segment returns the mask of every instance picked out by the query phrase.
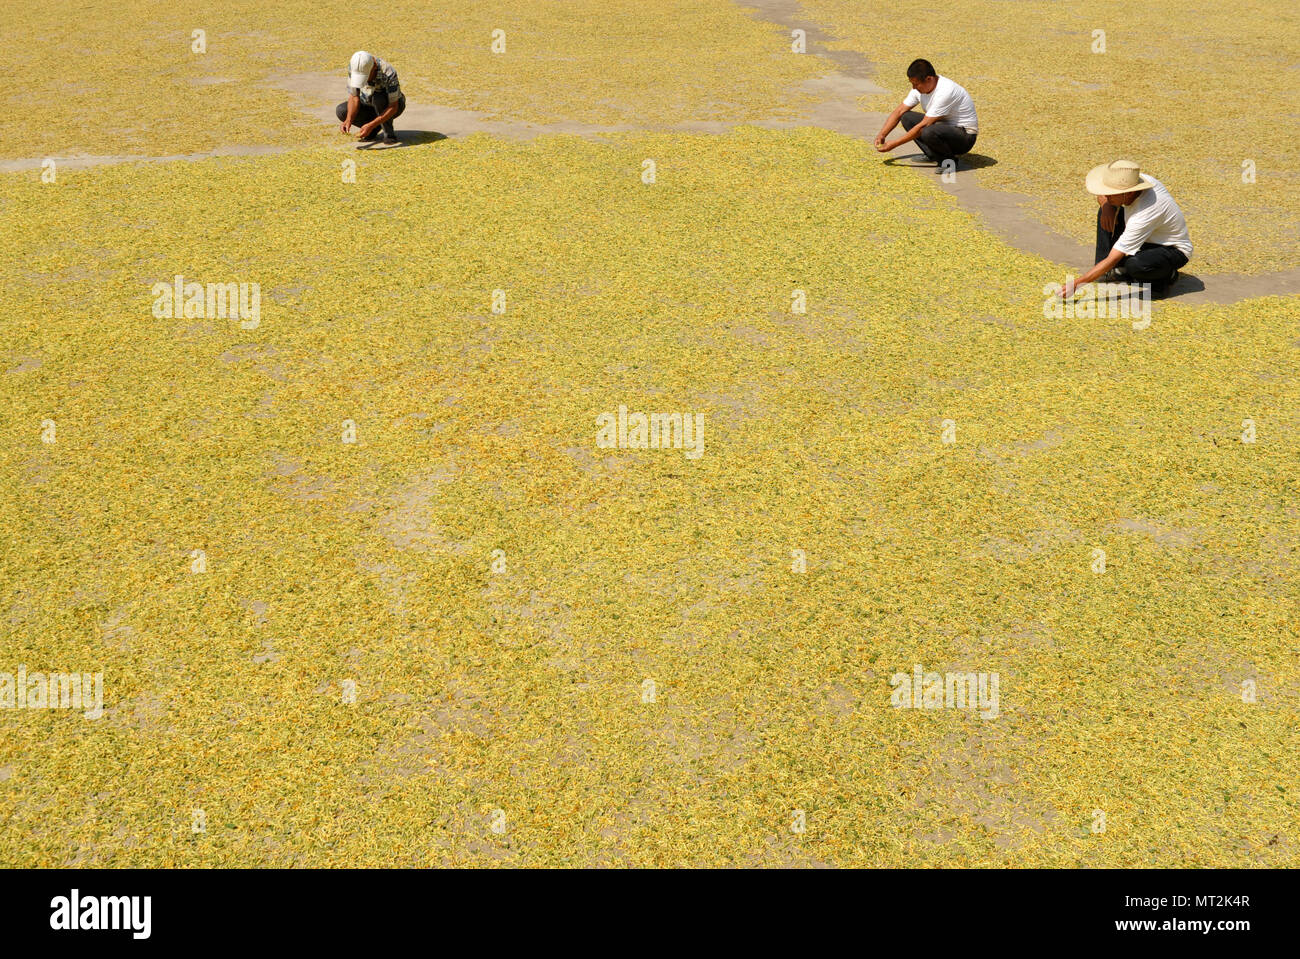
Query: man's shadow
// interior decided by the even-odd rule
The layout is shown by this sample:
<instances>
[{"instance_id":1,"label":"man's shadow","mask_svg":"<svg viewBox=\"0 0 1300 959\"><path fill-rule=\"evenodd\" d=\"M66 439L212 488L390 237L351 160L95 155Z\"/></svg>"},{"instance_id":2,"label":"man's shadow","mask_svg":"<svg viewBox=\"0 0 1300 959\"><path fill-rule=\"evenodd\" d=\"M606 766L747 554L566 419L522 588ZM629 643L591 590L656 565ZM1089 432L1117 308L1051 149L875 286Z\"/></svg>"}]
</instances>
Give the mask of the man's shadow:
<instances>
[{"instance_id":1,"label":"man's shadow","mask_svg":"<svg viewBox=\"0 0 1300 959\"><path fill-rule=\"evenodd\" d=\"M1206 289L1204 282L1197 276L1185 273L1180 271L1177 281L1168 288L1161 299L1169 299L1188 294L1201 292Z\"/></svg>"},{"instance_id":2,"label":"man's shadow","mask_svg":"<svg viewBox=\"0 0 1300 959\"><path fill-rule=\"evenodd\" d=\"M1132 280L1125 280L1113 285L1125 291L1119 299L1128 299L1131 304L1139 305L1145 296L1157 302L1173 299L1180 296L1202 292L1206 289L1205 284L1200 278L1180 271L1177 281L1159 294Z\"/></svg>"},{"instance_id":3,"label":"man's shadow","mask_svg":"<svg viewBox=\"0 0 1300 959\"><path fill-rule=\"evenodd\" d=\"M940 165L920 152L903 156L889 156L884 161L885 165L922 169L926 168L942 172ZM956 171L981 169L997 165L998 161L994 158L985 155L971 153L958 157Z\"/></svg>"},{"instance_id":4,"label":"man's shadow","mask_svg":"<svg viewBox=\"0 0 1300 959\"><path fill-rule=\"evenodd\" d=\"M397 129L395 133L400 145L404 147L422 145L447 139L447 135L436 131L429 131ZM376 149L379 144L359 146L359 149Z\"/></svg>"}]
</instances>

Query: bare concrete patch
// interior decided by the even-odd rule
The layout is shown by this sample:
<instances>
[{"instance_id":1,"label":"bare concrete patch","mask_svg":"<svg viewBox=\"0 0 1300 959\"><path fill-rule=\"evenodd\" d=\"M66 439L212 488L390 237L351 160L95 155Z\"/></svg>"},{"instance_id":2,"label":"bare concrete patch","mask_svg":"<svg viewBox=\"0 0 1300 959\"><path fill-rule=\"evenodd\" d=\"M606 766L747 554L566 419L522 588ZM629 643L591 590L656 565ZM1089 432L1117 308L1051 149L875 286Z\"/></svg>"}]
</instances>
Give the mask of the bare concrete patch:
<instances>
[{"instance_id":1,"label":"bare concrete patch","mask_svg":"<svg viewBox=\"0 0 1300 959\"><path fill-rule=\"evenodd\" d=\"M697 405L704 408L706 427L710 421L728 426L735 427L747 420L758 416L764 407L756 389L752 386L743 392L720 393L714 392L699 394Z\"/></svg>"},{"instance_id":2,"label":"bare concrete patch","mask_svg":"<svg viewBox=\"0 0 1300 959\"><path fill-rule=\"evenodd\" d=\"M129 646L135 635L135 629L130 624L123 622L129 611L125 605L114 610L101 625L101 638L104 642L112 644L120 650L124 650Z\"/></svg>"},{"instance_id":3,"label":"bare concrete patch","mask_svg":"<svg viewBox=\"0 0 1300 959\"><path fill-rule=\"evenodd\" d=\"M770 344L767 335L751 326L743 325L729 329L731 335L750 345L766 349Z\"/></svg>"},{"instance_id":4,"label":"bare concrete patch","mask_svg":"<svg viewBox=\"0 0 1300 959\"><path fill-rule=\"evenodd\" d=\"M1009 458L1020 459L1059 447L1064 441L1063 434L1055 430L1049 430L1041 437L1037 439L993 446L980 446L977 451L977 455L998 465L1006 465Z\"/></svg>"},{"instance_id":5,"label":"bare concrete patch","mask_svg":"<svg viewBox=\"0 0 1300 959\"><path fill-rule=\"evenodd\" d=\"M999 537L989 537L984 540L976 556L980 558L989 558L1002 562L1017 563L1036 556L1050 548L1066 545L1077 545L1082 543L1084 539L1082 532L1074 529L1045 529L1027 532L1020 541Z\"/></svg>"},{"instance_id":6,"label":"bare concrete patch","mask_svg":"<svg viewBox=\"0 0 1300 959\"><path fill-rule=\"evenodd\" d=\"M258 626L263 626L266 622L266 615L269 609L269 605L266 601L258 600L241 600L240 604L253 618L254 623Z\"/></svg>"},{"instance_id":7,"label":"bare concrete patch","mask_svg":"<svg viewBox=\"0 0 1300 959\"><path fill-rule=\"evenodd\" d=\"M867 79L839 74L832 74L805 81L800 90L818 100L802 117L789 120L767 120L754 124L763 128L781 130L810 126L832 130L860 138L872 139L883 120L883 115L863 111L858 102L861 97L886 92Z\"/></svg>"},{"instance_id":8,"label":"bare concrete patch","mask_svg":"<svg viewBox=\"0 0 1300 959\"><path fill-rule=\"evenodd\" d=\"M54 160L58 169L73 170L124 163L158 163L184 160L191 161L222 156L260 156L287 152L288 147L265 145L224 145L213 150L194 153L158 156L138 155L100 155L86 154L70 156L35 157L0 161L0 173L21 172L40 169L46 159Z\"/></svg>"},{"instance_id":9,"label":"bare concrete patch","mask_svg":"<svg viewBox=\"0 0 1300 959\"><path fill-rule=\"evenodd\" d=\"M858 696L850 689L841 684L835 683L823 690L824 700L821 706L821 712L839 718L844 718L853 714L858 708Z\"/></svg>"},{"instance_id":10,"label":"bare concrete patch","mask_svg":"<svg viewBox=\"0 0 1300 959\"><path fill-rule=\"evenodd\" d=\"M1006 736L991 732L987 724L975 720L963 722L946 735L929 759L926 770L916 770L914 800L919 812L929 808L944 809L948 818L967 821L985 829L998 849L1012 853L1040 840L1045 834L1063 832L1066 825L1055 809L1037 800L1022 786L1014 760L1007 758ZM941 828L931 841L943 843L950 832Z\"/></svg>"},{"instance_id":11,"label":"bare concrete patch","mask_svg":"<svg viewBox=\"0 0 1300 959\"><path fill-rule=\"evenodd\" d=\"M25 356L20 358L18 364L5 372L13 374L29 372L39 368L43 362L42 358L35 356Z\"/></svg>"},{"instance_id":12,"label":"bare concrete patch","mask_svg":"<svg viewBox=\"0 0 1300 959\"><path fill-rule=\"evenodd\" d=\"M631 462L631 456L598 455L594 445L593 436L593 448L567 446L562 450L573 458L577 467L585 473L594 477L607 477L623 471Z\"/></svg>"},{"instance_id":13,"label":"bare concrete patch","mask_svg":"<svg viewBox=\"0 0 1300 959\"><path fill-rule=\"evenodd\" d=\"M364 572L373 575L389 596L389 611L399 619L405 618L409 611L408 599L410 592L418 583L418 575L415 571L401 572L391 563L368 556L357 559L357 567Z\"/></svg>"},{"instance_id":14,"label":"bare concrete patch","mask_svg":"<svg viewBox=\"0 0 1300 959\"><path fill-rule=\"evenodd\" d=\"M300 502L326 499L337 491L337 485L332 478L325 476L312 476L302 472L302 463L277 451L270 452L271 466L270 473L273 478L289 480L284 492L289 498Z\"/></svg>"},{"instance_id":15,"label":"bare concrete patch","mask_svg":"<svg viewBox=\"0 0 1300 959\"><path fill-rule=\"evenodd\" d=\"M543 636L556 643L556 648L566 651L549 660L547 665L565 672L578 672L585 676L588 671L588 659L579 652L570 628L571 611L569 605L561 601L551 599L539 590L519 587L511 591L495 583L481 590L484 603L491 611L497 641L509 647L532 642L534 638ZM590 683L576 684L584 690Z\"/></svg>"},{"instance_id":16,"label":"bare concrete patch","mask_svg":"<svg viewBox=\"0 0 1300 959\"><path fill-rule=\"evenodd\" d=\"M1126 518L1118 521L1113 528L1123 532L1139 533L1148 537L1158 544L1178 548L1188 548L1195 545L1201 538L1202 534L1196 530L1165 526L1144 518Z\"/></svg>"},{"instance_id":17,"label":"bare concrete patch","mask_svg":"<svg viewBox=\"0 0 1300 959\"><path fill-rule=\"evenodd\" d=\"M973 671L968 667L971 662L986 662L990 655L1002 656L1028 650L1056 649L1057 645L1052 628L1039 619L1011 623L1004 628L976 634L964 634L953 637L952 648L958 661L937 666L935 670L942 673L947 671L964 672ZM1005 678L1012 678L1004 667L1001 674Z\"/></svg>"},{"instance_id":18,"label":"bare concrete patch","mask_svg":"<svg viewBox=\"0 0 1300 959\"><path fill-rule=\"evenodd\" d=\"M803 30L806 36L808 51L833 61L841 73L849 77L871 82L875 72L872 64L861 52L848 49L834 49L827 45L836 41L819 25L807 19L798 0L737 0L738 4L757 19L778 24L787 32L797 28ZM873 89L866 91L874 94L886 92L872 82Z\"/></svg>"},{"instance_id":19,"label":"bare concrete patch","mask_svg":"<svg viewBox=\"0 0 1300 959\"><path fill-rule=\"evenodd\" d=\"M286 369L281 363L264 362L280 352L273 344L244 344L231 348L220 354L219 359L226 364L251 363L253 369L279 382L287 382L289 377Z\"/></svg>"},{"instance_id":20,"label":"bare concrete patch","mask_svg":"<svg viewBox=\"0 0 1300 959\"><path fill-rule=\"evenodd\" d=\"M393 506L377 521L377 529L395 548L404 549L447 551L462 556L469 551L470 545L450 540L431 520L433 505L441 489L455 481L460 472L453 463L446 463L415 480L397 494Z\"/></svg>"},{"instance_id":21,"label":"bare concrete patch","mask_svg":"<svg viewBox=\"0 0 1300 959\"><path fill-rule=\"evenodd\" d=\"M104 720L111 726L119 728L127 728L146 734L165 734L175 732L170 723L165 722L168 711L160 695L154 692L145 692L135 697L127 699L116 705L105 705L103 711Z\"/></svg>"}]
</instances>

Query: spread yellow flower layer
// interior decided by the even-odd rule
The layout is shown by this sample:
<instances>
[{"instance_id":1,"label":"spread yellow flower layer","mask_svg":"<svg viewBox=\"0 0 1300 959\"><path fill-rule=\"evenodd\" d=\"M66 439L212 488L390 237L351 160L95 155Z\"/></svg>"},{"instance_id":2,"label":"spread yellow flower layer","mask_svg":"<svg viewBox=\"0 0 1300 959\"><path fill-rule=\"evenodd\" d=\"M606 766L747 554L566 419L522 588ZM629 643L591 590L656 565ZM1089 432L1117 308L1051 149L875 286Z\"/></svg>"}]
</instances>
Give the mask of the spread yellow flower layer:
<instances>
[{"instance_id":1,"label":"spread yellow flower layer","mask_svg":"<svg viewBox=\"0 0 1300 959\"><path fill-rule=\"evenodd\" d=\"M266 157L116 167L0 179L6 336L0 355L0 627L5 631L0 670L103 672L104 717L51 709L0 709L0 862L16 865L532 864L1293 865L1297 513L1294 497L1298 396L1293 298L1201 308L1162 304L1142 331L1127 318L1045 318L1043 289L1056 267L997 243L928 180L884 167L868 143L825 132L744 129L726 136L636 135L501 142L480 136L377 154L311 150ZM922 670L999 676L996 717L961 708L893 708L891 677ZM702 415L701 451L598 447L597 418L617 411ZM259 307L242 318L165 302L178 274L184 283L258 283ZM965 273L934 267L954 248L964 252Z\"/></svg>"}]
</instances>

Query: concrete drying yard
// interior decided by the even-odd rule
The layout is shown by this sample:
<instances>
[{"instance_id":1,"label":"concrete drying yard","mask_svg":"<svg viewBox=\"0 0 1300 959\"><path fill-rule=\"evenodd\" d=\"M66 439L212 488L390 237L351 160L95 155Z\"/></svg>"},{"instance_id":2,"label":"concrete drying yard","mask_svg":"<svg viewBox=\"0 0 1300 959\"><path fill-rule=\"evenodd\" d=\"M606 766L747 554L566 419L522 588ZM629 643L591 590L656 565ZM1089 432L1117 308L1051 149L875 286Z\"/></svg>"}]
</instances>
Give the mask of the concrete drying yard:
<instances>
[{"instance_id":1,"label":"concrete drying yard","mask_svg":"<svg viewBox=\"0 0 1300 959\"><path fill-rule=\"evenodd\" d=\"M337 0L179 4L99 0L7 10L0 53L8 76L24 76L0 117L0 822L0 866L1296 866L1300 695L1300 146L1295 138L1300 15L1276 4L967 1L935 19L923 3L808 0L392 3L357 36ZM1053 314L1049 286L1090 267L1096 205L1082 187L1088 169L1122 155L1139 161L1179 197L1197 250L1171 294L1133 317L1098 303ZM982 125L971 162L945 178L907 146L885 157L870 142L923 56L975 97ZM359 150L334 119L351 53L364 47L396 66L409 102L397 149Z\"/></svg>"}]
</instances>

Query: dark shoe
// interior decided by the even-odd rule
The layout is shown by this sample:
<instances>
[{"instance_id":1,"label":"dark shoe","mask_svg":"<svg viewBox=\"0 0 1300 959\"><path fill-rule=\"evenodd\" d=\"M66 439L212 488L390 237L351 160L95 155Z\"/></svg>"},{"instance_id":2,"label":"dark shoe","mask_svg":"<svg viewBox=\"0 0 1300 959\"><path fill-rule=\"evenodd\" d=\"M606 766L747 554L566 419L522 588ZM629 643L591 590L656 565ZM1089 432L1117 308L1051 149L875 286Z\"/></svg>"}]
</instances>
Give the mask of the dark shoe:
<instances>
[{"instance_id":1,"label":"dark shoe","mask_svg":"<svg viewBox=\"0 0 1300 959\"><path fill-rule=\"evenodd\" d=\"M1162 299L1168 296L1172 288L1179 278L1179 274L1176 270L1168 280L1161 282L1152 284L1152 295L1153 299Z\"/></svg>"},{"instance_id":2,"label":"dark shoe","mask_svg":"<svg viewBox=\"0 0 1300 959\"><path fill-rule=\"evenodd\" d=\"M402 141L396 137L395 133L381 131L376 141L368 147L372 149L383 149L399 147L402 145Z\"/></svg>"},{"instance_id":3,"label":"dark shoe","mask_svg":"<svg viewBox=\"0 0 1300 959\"><path fill-rule=\"evenodd\" d=\"M358 142L375 142L380 138L380 131L376 131L366 136L358 138Z\"/></svg>"},{"instance_id":4,"label":"dark shoe","mask_svg":"<svg viewBox=\"0 0 1300 959\"><path fill-rule=\"evenodd\" d=\"M403 141L398 138L395 133L391 133L379 130L373 139L357 143L357 149L370 150L381 150L399 147L403 146Z\"/></svg>"}]
</instances>

